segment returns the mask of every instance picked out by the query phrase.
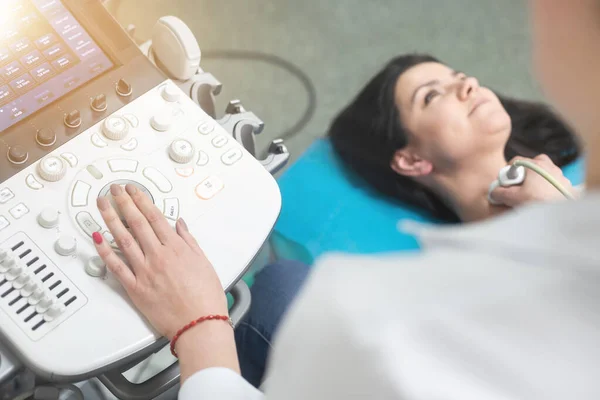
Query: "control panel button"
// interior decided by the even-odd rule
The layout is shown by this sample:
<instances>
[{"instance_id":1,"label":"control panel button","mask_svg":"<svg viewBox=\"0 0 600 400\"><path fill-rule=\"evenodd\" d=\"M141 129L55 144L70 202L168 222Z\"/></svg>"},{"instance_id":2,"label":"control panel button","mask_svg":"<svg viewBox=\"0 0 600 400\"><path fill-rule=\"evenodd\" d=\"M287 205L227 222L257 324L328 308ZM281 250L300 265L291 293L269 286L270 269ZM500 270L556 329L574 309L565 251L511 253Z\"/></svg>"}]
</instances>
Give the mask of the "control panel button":
<instances>
[{"instance_id":1,"label":"control panel button","mask_svg":"<svg viewBox=\"0 0 600 400\"><path fill-rule=\"evenodd\" d=\"M85 266L85 270L87 274L93 277L101 277L105 276L107 268L103 260L99 256L95 256L90 258L87 262Z\"/></svg>"},{"instance_id":2,"label":"control panel button","mask_svg":"<svg viewBox=\"0 0 600 400\"><path fill-rule=\"evenodd\" d=\"M178 163L182 164L187 163L193 159L195 152L193 145L189 141L182 139L177 140L173 141L169 149L169 155L172 160Z\"/></svg>"},{"instance_id":3,"label":"control panel button","mask_svg":"<svg viewBox=\"0 0 600 400\"><path fill-rule=\"evenodd\" d=\"M175 171L178 175L182 177L187 178L193 175L194 173L194 168L192 167L189 167L185 168L176 168Z\"/></svg>"},{"instance_id":4,"label":"control panel button","mask_svg":"<svg viewBox=\"0 0 600 400\"><path fill-rule=\"evenodd\" d=\"M38 215L37 220L40 226L47 229L51 229L59 225L59 214L58 210L51 208L46 208Z\"/></svg>"},{"instance_id":5,"label":"control panel button","mask_svg":"<svg viewBox=\"0 0 600 400\"><path fill-rule=\"evenodd\" d=\"M234 148L229 150L222 155L221 159L224 164L229 166L232 165L241 159L243 154L242 150L239 148Z\"/></svg>"},{"instance_id":6,"label":"control panel button","mask_svg":"<svg viewBox=\"0 0 600 400\"><path fill-rule=\"evenodd\" d=\"M176 221L178 219L179 215L179 200L176 198L170 198L164 200L164 214L166 218Z\"/></svg>"},{"instance_id":7,"label":"control panel button","mask_svg":"<svg viewBox=\"0 0 600 400\"><path fill-rule=\"evenodd\" d=\"M26 207L24 203L20 203L8 211L10 212L10 213L15 219L19 219L21 218L25 215L29 213L29 209Z\"/></svg>"},{"instance_id":8,"label":"control panel button","mask_svg":"<svg viewBox=\"0 0 600 400\"><path fill-rule=\"evenodd\" d=\"M107 102L106 95L102 94L99 94L91 99L90 107L95 111L100 112L106 111L107 109Z\"/></svg>"},{"instance_id":9,"label":"control panel button","mask_svg":"<svg viewBox=\"0 0 600 400\"><path fill-rule=\"evenodd\" d=\"M16 280L25 270L23 264L19 259L5 274L5 279L10 282L12 282Z\"/></svg>"},{"instance_id":10,"label":"control panel button","mask_svg":"<svg viewBox=\"0 0 600 400\"><path fill-rule=\"evenodd\" d=\"M197 163L198 166L203 166L207 165L209 161L209 157L206 152L202 151L199 151L199 157Z\"/></svg>"},{"instance_id":11,"label":"control panel button","mask_svg":"<svg viewBox=\"0 0 600 400\"><path fill-rule=\"evenodd\" d=\"M214 123L211 121L206 121L208 122L201 123L198 128L199 133L204 134L202 135L207 135L213 132L215 128L215 123Z\"/></svg>"},{"instance_id":12,"label":"control panel button","mask_svg":"<svg viewBox=\"0 0 600 400\"><path fill-rule=\"evenodd\" d=\"M43 317L46 322L50 322L54 320L60 316L64 311L66 308L64 304L58 302L51 305L46 312Z\"/></svg>"},{"instance_id":13,"label":"control panel button","mask_svg":"<svg viewBox=\"0 0 600 400\"><path fill-rule=\"evenodd\" d=\"M41 178L47 181L52 182L56 182L62 179L66 175L67 169L65 162L60 158L56 156L50 156L41 160L37 168Z\"/></svg>"},{"instance_id":14,"label":"control panel button","mask_svg":"<svg viewBox=\"0 0 600 400\"><path fill-rule=\"evenodd\" d=\"M55 300L54 299L49 293L45 292L37 305L35 311L39 314L43 314L53 305Z\"/></svg>"},{"instance_id":15,"label":"control panel button","mask_svg":"<svg viewBox=\"0 0 600 400\"><path fill-rule=\"evenodd\" d=\"M159 111L153 115L150 122L153 129L160 132L164 132L169 130L173 122L173 118L172 113L168 110L163 110Z\"/></svg>"},{"instance_id":16,"label":"control panel button","mask_svg":"<svg viewBox=\"0 0 600 400\"><path fill-rule=\"evenodd\" d=\"M228 138L224 135L217 135L212 141L213 146L217 148L220 148L224 146L228 142Z\"/></svg>"},{"instance_id":17,"label":"control panel button","mask_svg":"<svg viewBox=\"0 0 600 400\"><path fill-rule=\"evenodd\" d=\"M103 235L104 238L110 246L116 249L118 248L116 241L113 235L108 231L104 231L102 235Z\"/></svg>"},{"instance_id":18,"label":"control panel button","mask_svg":"<svg viewBox=\"0 0 600 400\"><path fill-rule=\"evenodd\" d=\"M27 186L34 190L39 190L43 188L44 186L37 180L33 174L29 174L26 178L26 182Z\"/></svg>"},{"instance_id":19,"label":"control panel button","mask_svg":"<svg viewBox=\"0 0 600 400\"><path fill-rule=\"evenodd\" d=\"M31 281L32 278L29 272L24 270L14 281L12 285L14 289L19 290L21 290L27 283Z\"/></svg>"},{"instance_id":20,"label":"control panel button","mask_svg":"<svg viewBox=\"0 0 600 400\"><path fill-rule=\"evenodd\" d=\"M0 204L5 204L13 198L14 198L14 193L8 188L4 188L0 190Z\"/></svg>"},{"instance_id":21,"label":"control panel button","mask_svg":"<svg viewBox=\"0 0 600 400\"><path fill-rule=\"evenodd\" d=\"M21 296L26 298L30 296L36 291L40 289L41 287L40 283L32 279L30 279L21 290L20 292Z\"/></svg>"},{"instance_id":22,"label":"control panel button","mask_svg":"<svg viewBox=\"0 0 600 400\"><path fill-rule=\"evenodd\" d=\"M10 223L6 217L2 216L0 216L0 231L4 230L5 229L10 225Z\"/></svg>"},{"instance_id":23,"label":"control panel button","mask_svg":"<svg viewBox=\"0 0 600 400\"><path fill-rule=\"evenodd\" d=\"M132 93L132 86L125 79L121 79L117 82L116 87L116 91L119 96L126 97L131 95Z\"/></svg>"},{"instance_id":24,"label":"control panel button","mask_svg":"<svg viewBox=\"0 0 600 400\"><path fill-rule=\"evenodd\" d=\"M171 191L173 187L169 180L159 171L157 169L150 167L144 169L143 174L145 177L155 184L160 191L164 193L167 193Z\"/></svg>"},{"instance_id":25,"label":"control panel button","mask_svg":"<svg viewBox=\"0 0 600 400\"><path fill-rule=\"evenodd\" d=\"M139 125L139 121L137 117L135 115L131 114L126 114L122 116L130 123L130 124L133 128L137 128Z\"/></svg>"},{"instance_id":26,"label":"control panel button","mask_svg":"<svg viewBox=\"0 0 600 400\"><path fill-rule=\"evenodd\" d=\"M38 129L36 136L36 142L42 146L46 147L54 145L56 141L56 134L52 129L48 128L43 128L39 130Z\"/></svg>"},{"instance_id":27,"label":"control panel button","mask_svg":"<svg viewBox=\"0 0 600 400\"><path fill-rule=\"evenodd\" d=\"M82 123L81 115L80 114L79 110L73 110L64 116L64 123L67 127L72 128L78 128Z\"/></svg>"},{"instance_id":28,"label":"control panel button","mask_svg":"<svg viewBox=\"0 0 600 400\"><path fill-rule=\"evenodd\" d=\"M132 151L136 149L138 145L138 143L137 139L133 138L127 142L127 143L120 146L123 150L128 151Z\"/></svg>"},{"instance_id":29,"label":"control panel button","mask_svg":"<svg viewBox=\"0 0 600 400\"><path fill-rule=\"evenodd\" d=\"M108 146L108 143L101 138L97 133L94 133L91 137L91 141L93 145L99 148L103 148Z\"/></svg>"},{"instance_id":30,"label":"control panel button","mask_svg":"<svg viewBox=\"0 0 600 400\"><path fill-rule=\"evenodd\" d=\"M161 94L164 100L168 102L175 102L179 100L180 96L181 93L179 89L172 85L166 85L162 90Z\"/></svg>"},{"instance_id":31,"label":"control panel button","mask_svg":"<svg viewBox=\"0 0 600 400\"><path fill-rule=\"evenodd\" d=\"M109 168L113 172L129 172L133 173L137 171L138 165L138 161L129 159L114 159L108 161Z\"/></svg>"},{"instance_id":32,"label":"control panel button","mask_svg":"<svg viewBox=\"0 0 600 400\"><path fill-rule=\"evenodd\" d=\"M108 138L115 141L121 140L126 137L129 131L129 126L127 122L123 117L119 116L110 116L104 120L102 128L103 134Z\"/></svg>"},{"instance_id":33,"label":"control panel button","mask_svg":"<svg viewBox=\"0 0 600 400\"><path fill-rule=\"evenodd\" d=\"M14 146L11 146L8 151L7 156L10 162L14 164L21 164L25 163L28 159L29 154L28 153L26 149L22 146L18 145Z\"/></svg>"},{"instance_id":34,"label":"control panel button","mask_svg":"<svg viewBox=\"0 0 600 400\"><path fill-rule=\"evenodd\" d=\"M5 273L7 272L16 264L17 260L16 256L11 252L8 252L8 253L5 258L0 264L0 273Z\"/></svg>"},{"instance_id":35,"label":"control panel button","mask_svg":"<svg viewBox=\"0 0 600 400\"><path fill-rule=\"evenodd\" d=\"M74 254L77 248L77 243L75 238L71 236L66 235L62 235L55 243L54 250L60 255L64 256L68 256Z\"/></svg>"},{"instance_id":36,"label":"control panel button","mask_svg":"<svg viewBox=\"0 0 600 400\"><path fill-rule=\"evenodd\" d=\"M86 234L91 237L94 234L92 233L101 231L101 227L93 218L88 212L79 212L76 216L76 220L79 225Z\"/></svg>"},{"instance_id":37,"label":"control panel button","mask_svg":"<svg viewBox=\"0 0 600 400\"><path fill-rule=\"evenodd\" d=\"M211 176L203 181L196 187L195 191L197 196L202 199L207 200L212 198L219 192L223 189L224 185L222 181L218 177Z\"/></svg>"},{"instance_id":38,"label":"control panel button","mask_svg":"<svg viewBox=\"0 0 600 400\"><path fill-rule=\"evenodd\" d=\"M99 180L103 178L103 174L102 173L98 168L93 165L88 165L86 168L87 171L95 178Z\"/></svg>"},{"instance_id":39,"label":"control panel button","mask_svg":"<svg viewBox=\"0 0 600 400\"><path fill-rule=\"evenodd\" d=\"M32 294L29 296L28 301L29 304L34 306L37 305L44 296L45 292L41 285L37 285L39 286L33 290Z\"/></svg>"},{"instance_id":40,"label":"control panel button","mask_svg":"<svg viewBox=\"0 0 600 400\"><path fill-rule=\"evenodd\" d=\"M6 258L11 254L11 251L8 250L3 248L0 248L0 263L3 263Z\"/></svg>"},{"instance_id":41,"label":"control panel button","mask_svg":"<svg viewBox=\"0 0 600 400\"><path fill-rule=\"evenodd\" d=\"M75 183L72 193L71 199L71 203L73 207L84 207L88 205L89 194L92 186L80 180Z\"/></svg>"},{"instance_id":42,"label":"control panel button","mask_svg":"<svg viewBox=\"0 0 600 400\"><path fill-rule=\"evenodd\" d=\"M64 153L60 155L62 156L61 157L66 160L69 165L74 168L75 167L78 165L78 159L74 154L70 153Z\"/></svg>"}]
</instances>

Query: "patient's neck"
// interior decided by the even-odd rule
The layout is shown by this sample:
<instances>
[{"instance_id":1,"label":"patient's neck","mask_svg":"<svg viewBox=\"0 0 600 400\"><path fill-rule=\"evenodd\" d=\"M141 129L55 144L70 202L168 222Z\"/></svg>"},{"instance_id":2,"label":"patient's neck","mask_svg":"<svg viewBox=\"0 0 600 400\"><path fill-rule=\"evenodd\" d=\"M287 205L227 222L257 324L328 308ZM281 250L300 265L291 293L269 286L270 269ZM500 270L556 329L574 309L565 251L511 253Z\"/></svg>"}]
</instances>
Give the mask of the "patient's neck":
<instances>
[{"instance_id":1,"label":"patient's neck","mask_svg":"<svg viewBox=\"0 0 600 400\"><path fill-rule=\"evenodd\" d=\"M507 207L494 206L490 204L487 197L490 184L497 179L500 169L508 164L503 153L497 153L470 162L444 173L436 174L435 179L439 193L446 193L446 199L449 204L463 222L469 222L478 221L506 211Z\"/></svg>"}]
</instances>

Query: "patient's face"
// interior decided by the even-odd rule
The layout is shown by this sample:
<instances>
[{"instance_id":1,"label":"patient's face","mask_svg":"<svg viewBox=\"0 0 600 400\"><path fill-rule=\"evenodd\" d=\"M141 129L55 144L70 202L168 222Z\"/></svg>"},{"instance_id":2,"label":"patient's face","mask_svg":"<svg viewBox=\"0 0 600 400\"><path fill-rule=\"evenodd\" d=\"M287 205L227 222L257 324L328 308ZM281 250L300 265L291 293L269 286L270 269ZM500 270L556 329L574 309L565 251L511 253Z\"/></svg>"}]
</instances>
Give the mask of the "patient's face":
<instances>
[{"instance_id":1,"label":"patient's face","mask_svg":"<svg viewBox=\"0 0 600 400\"><path fill-rule=\"evenodd\" d=\"M434 169L452 168L461 163L472 162L473 156L481 156L497 151L503 151L510 133L510 119L497 97L491 90L480 86L476 79L455 71L445 65L437 63L423 63L411 68L401 75L396 85L396 104L400 112L401 122L409 134L409 147L431 163Z\"/></svg>"}]
</instances>

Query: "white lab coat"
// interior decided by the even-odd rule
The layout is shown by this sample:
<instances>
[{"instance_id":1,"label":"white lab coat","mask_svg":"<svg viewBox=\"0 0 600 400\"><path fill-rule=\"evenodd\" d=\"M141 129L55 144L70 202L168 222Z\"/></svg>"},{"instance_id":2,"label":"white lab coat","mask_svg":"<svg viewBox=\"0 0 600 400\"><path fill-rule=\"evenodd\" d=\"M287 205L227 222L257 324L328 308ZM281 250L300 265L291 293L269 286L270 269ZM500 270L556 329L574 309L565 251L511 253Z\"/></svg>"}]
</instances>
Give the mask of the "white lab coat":
<instances>
[{"instance_id":1,"label":"white lab coat","mask_svg":"<svg viewBox=\"0 0 600 400\"><path fill-rule=\"evenodd\" d=\"M426 228L418 233L427 251L422 253L369 257L331 255L320 262L287 318L275 343L264 398L277 400L356 399L448 400L561 399L600 399L600 196L598 192L575 201L525 207L489 221L457 227ZM180 399L262 399L263 395L230 370L214 368L198 372L185 382L180 392Z\"/></svg>"}]
</instances>

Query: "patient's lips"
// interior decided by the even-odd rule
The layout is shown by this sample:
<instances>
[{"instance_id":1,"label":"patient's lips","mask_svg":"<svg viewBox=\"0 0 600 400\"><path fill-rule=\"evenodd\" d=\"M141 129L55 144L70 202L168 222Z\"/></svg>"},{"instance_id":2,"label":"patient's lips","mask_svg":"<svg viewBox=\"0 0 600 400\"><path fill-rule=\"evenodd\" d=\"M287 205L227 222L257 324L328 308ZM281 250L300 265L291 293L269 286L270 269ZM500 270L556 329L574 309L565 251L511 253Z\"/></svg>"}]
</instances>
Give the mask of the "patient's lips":
<instances>
[{"instance_id":1,"label":"patient's lips","mask_svg":"<svg viewBox=\"0 0 600 400\"><path fill-rule=\"evenodd\" d=\"M476 98L472 105L471 109L469 113L469 116L475 112L479 107L489 102L490 101L482 96L478 97L480 98Z\"/></svg>"}]
</instances>

